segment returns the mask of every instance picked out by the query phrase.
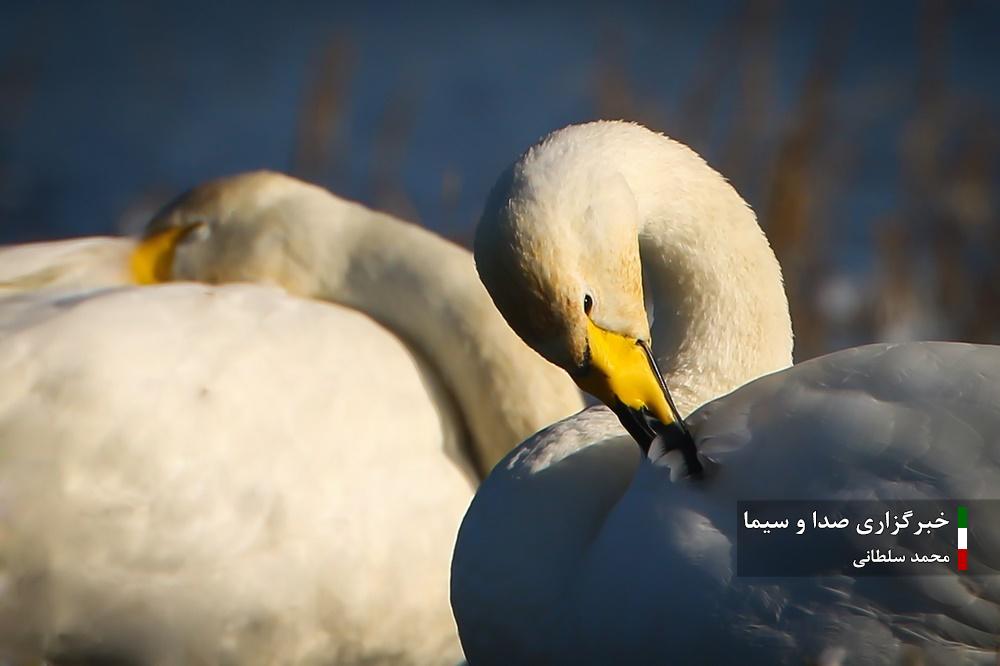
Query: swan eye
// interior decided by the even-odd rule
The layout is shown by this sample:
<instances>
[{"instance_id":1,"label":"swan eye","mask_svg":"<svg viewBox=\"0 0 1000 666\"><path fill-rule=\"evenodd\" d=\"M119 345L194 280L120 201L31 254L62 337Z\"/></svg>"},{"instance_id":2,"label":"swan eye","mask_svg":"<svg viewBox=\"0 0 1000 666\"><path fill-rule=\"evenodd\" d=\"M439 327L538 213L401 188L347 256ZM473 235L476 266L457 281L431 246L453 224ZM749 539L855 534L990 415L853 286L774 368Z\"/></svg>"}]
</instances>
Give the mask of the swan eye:
<instances>
[{"instance_id":1,"label":"swan eye","mask_svg":"<svg viewBox=\"0 0 1000 666\"><path fill-rule=\"evenodd\" d=\"M585 314L589 316L593 306L593 299L589 294L585 294L583 301L583 307Z\"/></svg>"},{"instance_id":2,"label":"swan eye","mask_svg":"<svg viewBox=\"0 0 1000 666\"><path fill-rule=\"evenodd\" d=\"M180 240L181 243L204 242L208 238L211 233L209 225L206 221L198 220L190 222L186 231Z\"/></svg>"}]
</instances>

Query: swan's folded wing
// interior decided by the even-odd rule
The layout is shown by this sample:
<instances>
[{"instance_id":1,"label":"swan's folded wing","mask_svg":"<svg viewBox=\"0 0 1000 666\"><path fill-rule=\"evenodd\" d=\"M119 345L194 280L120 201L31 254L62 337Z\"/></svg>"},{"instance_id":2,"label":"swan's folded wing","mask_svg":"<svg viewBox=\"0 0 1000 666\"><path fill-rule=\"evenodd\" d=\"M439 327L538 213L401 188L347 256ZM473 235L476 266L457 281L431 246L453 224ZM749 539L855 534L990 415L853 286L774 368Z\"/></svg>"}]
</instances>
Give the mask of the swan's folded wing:
<instances>
[{"instance_id":1,"label":"swan's folded wing","mask_svg":"<svg viewBox=\"0 0 1000 666\"><path fill-rule=\"evenodd\" d=\"M945 343L911 343L902 345L875 345L832 354L761 379L703 407L689 419L702 451L719 461L722 468L711 491L720 494L716 507L728 501L774 499L853 500L1000 500L1000 347ZM836 632L838 627L861 642L873 633L847 629L847 623L864 619L889 631L904 643L919 643L925 651L946 651L958 644L982 648L991 656L1000 645L1000 522L980 522L973 526L979 548L970 554L981 568L996 575L968 576L950 568L940 575L873 578L840 576L822 579L787 579L779 589L786 608L812 613L825 603L829 619L827 631ZM733 581L747 599L764 587L737 578ZM903 549L912 544L901 535L898 542ZM721 514L713 520L732 522ZM781 621L771 617L772 629Z\"/></svg>"}]
</instances>

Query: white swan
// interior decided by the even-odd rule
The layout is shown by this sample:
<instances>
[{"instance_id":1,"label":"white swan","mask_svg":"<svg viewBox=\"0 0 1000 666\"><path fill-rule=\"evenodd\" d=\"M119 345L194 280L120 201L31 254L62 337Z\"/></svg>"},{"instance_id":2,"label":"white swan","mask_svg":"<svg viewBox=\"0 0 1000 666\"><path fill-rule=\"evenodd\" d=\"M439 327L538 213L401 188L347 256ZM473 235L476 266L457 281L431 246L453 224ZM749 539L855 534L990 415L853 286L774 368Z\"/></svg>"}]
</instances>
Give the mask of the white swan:
<instances>
[{"instance_id":1,"label":"white swan","mask_svg":"<svg viewBox=\"0 0 1000 666\"><path fill-rule=\"evenodd\" d=\"M56 663L455 664L461 654L447 596L448 565L459 521L474 490L473 467L488 468L513 442L582 406L577 388L557 369L536 356L505 324L476 277L471 254L423 230L334 197L324 190L275 174L258 173L201 186L169 207L153 223L156 232L129 255L137 278L273 282L307 299L268 286L183 284L97 289L40 288L11 294L0 302L0 630L0 663L45 659ZM550 404L520 389L522 381L555 398Z\"/></svg>"},{"instance_id":2,"label":"white swan","mask_svg":"<svg viewBox=\"0 0 1000 666\"><path fill-rule=\"evenodd\" d=\"M1000 348L926 342L852 349L783 370L790 363L792 336L779 267L749 208L728 183L689 149L635 124L599 122L558 130L525 153L500 179L488 202L477 233L475 252L479 272L502 313L523 338L612 407L643 447L678 444L655 463L644 457L611 411L600 405L533 435L497 466L481 486L463 522L452 563L452 601L469 664L771 664L994 663L1000 642L1000 575L971 579L946 570L941 575L885 579L848 577L752 579L735 576L736 500L879 498L1000 498ZM736 390L694 412L687 423L708 470L690 477L696 466L655 372L658 365L682 415L723 394ZM1000 525L977 525L977 538L997 549L976 552L981 564L1000 573ZM656 365L646 359L650 341Z\"/></svg>"}]
</instances>

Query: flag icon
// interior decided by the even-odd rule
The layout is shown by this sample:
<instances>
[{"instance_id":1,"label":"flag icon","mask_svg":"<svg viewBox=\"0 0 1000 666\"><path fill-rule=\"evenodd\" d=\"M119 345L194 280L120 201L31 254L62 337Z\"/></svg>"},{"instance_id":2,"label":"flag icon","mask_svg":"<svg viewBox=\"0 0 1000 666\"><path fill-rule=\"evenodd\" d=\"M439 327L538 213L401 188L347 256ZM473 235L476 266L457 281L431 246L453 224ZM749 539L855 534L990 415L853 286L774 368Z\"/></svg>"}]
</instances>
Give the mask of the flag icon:
<instances>
[{"instance_id":1,"label":"flag icon","mask_svg":"<svg viewBox=\"0 0 1000 666\"><path fill-rule=\"evenodd\" d=\"M957 525L958 529L957 552L957 567L958 571L967 571L968 567L968 508L960 505L957 509Z\"/></svg>"}]
</instances>

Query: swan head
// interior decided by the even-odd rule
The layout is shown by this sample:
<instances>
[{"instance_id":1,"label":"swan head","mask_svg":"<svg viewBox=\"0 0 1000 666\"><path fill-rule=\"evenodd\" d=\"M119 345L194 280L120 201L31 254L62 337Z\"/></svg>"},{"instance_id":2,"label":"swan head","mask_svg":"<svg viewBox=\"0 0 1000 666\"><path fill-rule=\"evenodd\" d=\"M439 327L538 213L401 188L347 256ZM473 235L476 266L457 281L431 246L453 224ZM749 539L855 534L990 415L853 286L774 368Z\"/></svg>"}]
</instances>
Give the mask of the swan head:
<instances>
[{"instance_id":1,"label":"swan head","mask_svg":"<svg viewBox=\"0 0 1000 666\"><path fill-rule=\"evenodd\" d=\"M186 192L165 206L147 225L144 236L131 256L131 270L134 281L139 284L152 284L176 280L212 282L251 280L277 283L293 289L295 280L287 269L286 253L270 251L278 244L287 244L289 225L285 223L295 215L296 207L306 205L319 194L323 198L319 188L279 173L259 171L209 181Z\"/></svg>"},{"instance_id":2,"label":"swan head","mask_svg":"<svg viewBox=\"0 0 1000 666\"><path fill-rule=\"evenodd\" d=\"M474 251L478 273L500 311L517 334L548 360L566 370L581 388L609 406L646 451L655 436L676 429L690 441L651 353L650 328L644 301L639 238L641 223L639 201L625 177L598 149L572 135L576 126L554 133L526 152L499 179L489 197L476 232Z\"/></svg>"}]
</instances>

